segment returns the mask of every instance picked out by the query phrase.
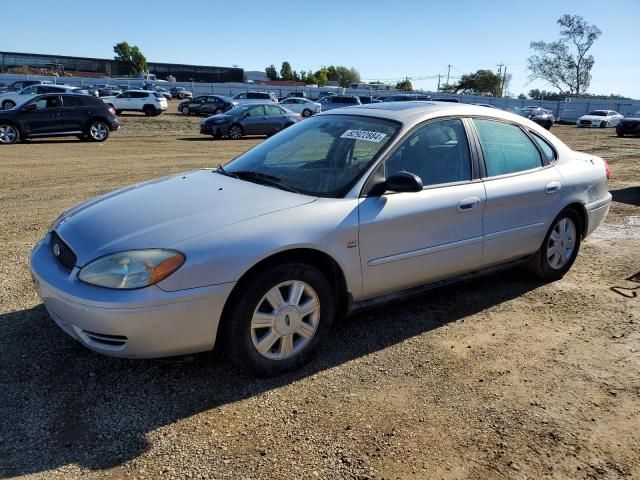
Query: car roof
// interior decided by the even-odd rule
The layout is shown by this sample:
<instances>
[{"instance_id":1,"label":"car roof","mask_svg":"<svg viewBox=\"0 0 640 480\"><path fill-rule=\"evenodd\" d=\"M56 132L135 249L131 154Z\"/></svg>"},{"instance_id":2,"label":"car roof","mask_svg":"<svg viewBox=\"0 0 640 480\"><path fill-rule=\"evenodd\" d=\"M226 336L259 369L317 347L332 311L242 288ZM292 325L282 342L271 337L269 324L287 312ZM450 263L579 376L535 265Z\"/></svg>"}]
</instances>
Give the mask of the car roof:
<instances>
[{"instance_id":1,"label":"car roof","mask_svg":"<svg viewBox=\"0 0 640 480\"><path fill-rule=\"evenodd\" d=\"M432 101L409 101L405 102L385 102L354 106L343 107L322 112L314 116L337 115L351 115L368 116L393 120L408 124L414 124L430 118L451 115L457 116L474 115L505 119L522 123L523 119L518 115L498 109L491 109L470 104Z\"/></svg>"}]
</instances>

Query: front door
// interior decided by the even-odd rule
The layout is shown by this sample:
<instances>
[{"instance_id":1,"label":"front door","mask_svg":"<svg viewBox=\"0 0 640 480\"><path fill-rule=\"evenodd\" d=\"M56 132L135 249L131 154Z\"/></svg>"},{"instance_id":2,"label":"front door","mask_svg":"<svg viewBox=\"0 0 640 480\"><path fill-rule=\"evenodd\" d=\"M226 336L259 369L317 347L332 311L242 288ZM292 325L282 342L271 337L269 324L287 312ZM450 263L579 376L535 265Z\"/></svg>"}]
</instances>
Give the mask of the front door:
<instances>
[{"instance_id":1,"label":"front door","mask_svg":"<svg viewBox=\"0 0 640 480\"><path fill-rule=\"evenodd\" d=\"M473 178L469 145L462 121L458 119L448 119L427 123L416 129L384 163L385 178L398 171L407 171L417 175L422 179L424 190L413 193L386 193L380 196L362 198L359 207L360 228L359 235L364 297L368 298L427 283L477 269L482 262L482 229L483 211L486 199L484 184Z\"/></svg>"},{"instance_id":2,"label":"front door","mask_svg":"<svg viewBox=\"0 0 640 480\"><path fill-rule=\"evenodd\" d=\"M59 122L58 117L62 109L62 101L60 96L54 95L49 95L38 98L22 109L24 113L24 126L30 135L44 135L57 132L57 126Z\"/></svg>"},{"instance_id":3,"label":"front door","mask_svg":"<svg viewBox=\"0 0 640 480\"><path fill-rule=\"evenodd\" d=\"M263 105L258 105L250 108L242 122L243 128L245 135L261 135L265 134L265 126L266 120L265 109Z\"/></svg>"}]
</instances>

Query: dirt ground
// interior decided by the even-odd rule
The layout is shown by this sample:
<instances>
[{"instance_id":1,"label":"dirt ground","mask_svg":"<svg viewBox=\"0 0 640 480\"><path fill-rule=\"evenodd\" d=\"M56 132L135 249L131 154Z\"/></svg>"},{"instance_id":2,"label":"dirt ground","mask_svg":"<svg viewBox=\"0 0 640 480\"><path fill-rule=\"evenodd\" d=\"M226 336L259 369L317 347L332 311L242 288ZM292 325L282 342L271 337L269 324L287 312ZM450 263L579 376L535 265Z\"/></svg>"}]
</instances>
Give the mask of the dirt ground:
<instances>
[{"instance_id":1,"label":"dirt ground","mask_svg":"<svg viewBox=\"0 0 640 480\"><path fill-rule=\"evenodd\" d=\"M276 379L254 379L234 367L218 353L202 354L180 363L120 360L93 353L66 336L48 317L32 288L28 265L29 251L61 211L94 195L141 180L223 163L261 140L214 141L198 134L199 119L170 112L157 117L122 116L123 128L103 144L84 143L74 139L43 140L0 148L0 240L4 253L0 258L0 478L107 478L396 479L583 479L640 478L640 294L639 284L625 279L640 271L640 138L617 138L612 130L579 130L570 126L554 126L552 131L573 148L595 153L609 160L613 176L609 185L615 199L606 225L585 241L572 271L561 281L544 285L518 270L443 289L413 300L350 317L336 327L318 358L302 371Z\"/></svg>"}]
</instances>

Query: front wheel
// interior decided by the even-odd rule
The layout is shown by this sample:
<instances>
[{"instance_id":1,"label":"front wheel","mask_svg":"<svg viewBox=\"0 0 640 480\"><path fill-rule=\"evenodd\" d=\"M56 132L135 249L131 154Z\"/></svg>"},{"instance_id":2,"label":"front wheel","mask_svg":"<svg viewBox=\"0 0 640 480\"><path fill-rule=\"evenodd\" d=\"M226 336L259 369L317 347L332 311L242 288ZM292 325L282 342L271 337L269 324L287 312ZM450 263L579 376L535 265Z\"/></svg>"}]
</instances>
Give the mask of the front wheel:
<instances>
[{"instance_id":1,"label":"front wheel","mask_svg":"<svg viewBox=\"0 0 640 480\"><path fill-rule=\"evenodd\" d=\"M605 128L607 126L607 122L605 121L601 121L599 127L600 128Z\"/></svg>"},{"instance_id":2,"label":"front wheel","mask_svg":"<svg viewBox=\"0 0 640 480\"><path fill-rule=\"evenodd\" d=\"M8 110L13 108L14 106L15 108L16 103L10 100L4 100L6 101L2 102L2 109L4 110Z\"/></svg>"},{"instance_id":3,"label":"front wheel","mask_svg":"<svg viewBox=\"0 0 640 480\"><path fill-rule=\"evenodd\" d=\"M305 108L302 113L302 116L306 118L310 117L312 114L311 110L307 108Z\"/></svg>"},{"instance_id":4,"label":"front wheel","mask_svg":"<svg viewBox=\"0 0 640 480\"><path fill-rule=\"evenodd\" d=\"M190 110L188 106L184 106L181 111L185 115L190 115Z\"/></svg>"},{"instance_id":5,"label":"front wheel","mask_svg":"<svg viewBox=\"0 0 640 480\"><path fill-rule=\"evenodd\" d=\"M616 128L616 133L618 137L624 137L624 132L622 128Z\"/></svg>"},{"instance_id":6,"label":"front wheel","mask_svg":"<svg viewBox=\"0 0 640 480\"><path fill-rule=\"evenodd\" d=\"M243 131L241 126L236 124L237 125L232 125L229 129L228 134L229 138L233 139L234 140L239 140L241 139L243 135Z\"/></svg>"},{"instance_id":7,"label":"front wheel","mask_svg":"<svg viewBox=\"0 0 640 480\"><path fill-rule=\"evenodd\" d=\"M311 359L330 329L335 313L335 304L329 283L322 273L312 266L304 263L286 263L262 271L230 299L232 303L226 322L225 342L229 349L232 359L239 365L259 375L277 375L299 368Z\"/></svg>"},{"instance_id":8,"label":"front wheel","mask_svg":"<svg viewBox=\"0 0 640 480\"><path fill-rule=\"evenodd\" d=\"M553 123L551 121L547 121L544 125L544 128L548 130L552 127Z\"/></svg>"},{"instance_id":9,"label":"front wheel","mask_svg":"<svg viewBox=\"0 0 640 480\"><path fill-rule=\"evenodd\" d=\"M580 227L581 223L579 217L573 209L566 209L561 212L553 222L539 250L531 259L529 263L529 269L538 277L546 281L553 281L561 279L569 270L577 257L581 241Z\"/></svg>"},{"instance_id":10,"label":"front wheel","mask_svg":"<svg viewBox=\"0 0 640 480\"><path fill-rule=\"evenodd\" d=\"M8 124L0 124L0 144L12 144L16 142L19 137L19 133L17 129L14 125Z\"/></svg>"},{"instance_id":11,"label":"front wheel","mask_svg":"<svg viewBox=\"0 0 640 480\"><path fill-rule=\"evenodd\" d=\"M143 108L143 113L147 116L152 116L156 114L156 110L153 106L149 105L145 105Z\"/></svg>"}]
</instances>

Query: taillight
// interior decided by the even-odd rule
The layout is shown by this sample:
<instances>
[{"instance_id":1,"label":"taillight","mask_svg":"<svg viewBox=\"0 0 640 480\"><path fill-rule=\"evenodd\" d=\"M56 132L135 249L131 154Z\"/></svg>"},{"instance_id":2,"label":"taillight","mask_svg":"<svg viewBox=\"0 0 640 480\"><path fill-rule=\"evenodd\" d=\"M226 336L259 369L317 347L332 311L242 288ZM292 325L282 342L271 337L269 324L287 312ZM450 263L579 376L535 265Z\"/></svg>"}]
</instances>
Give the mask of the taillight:
<instances>
[{"instance_id":1,"label":"taillight","mask_svg":"<svg viewBox=\"0 0 640 480\"><path fill-rule=\"evenodd\" d=\"M297 115L300 120L304 119L302 118L304 117L300 114Z\"/></svg>"},{"instance_id":2,"label":"taillight","mask_svg":"<svg viewBox=\"0 0 640 480\"><path fill-rule=\"evenodd\" d=\"M276 103L279 101L277 99L273 99L272 97L272 103Z\"/></svg>"},{"instance_id":3,"label":"taillight","mask_svg":"<svg viewBox=\"0 0 640 480\"><path fill-rule=\"evenodd\" d=\"M115 116L116 114L116 112L114 108L113 107L109 107L108 110L110 114Z\"/></svg>"},{"instance_id":4,"label":"taillight","mask_svg":"<svg viewBox=\"0 0 640 480\"><path fill-rule=\"evenodd\" d=\"M603 159L605 166L606 177L609 181L611 174L610 168L608 162L604 159Z\"/></svg>"}]
</instances>

